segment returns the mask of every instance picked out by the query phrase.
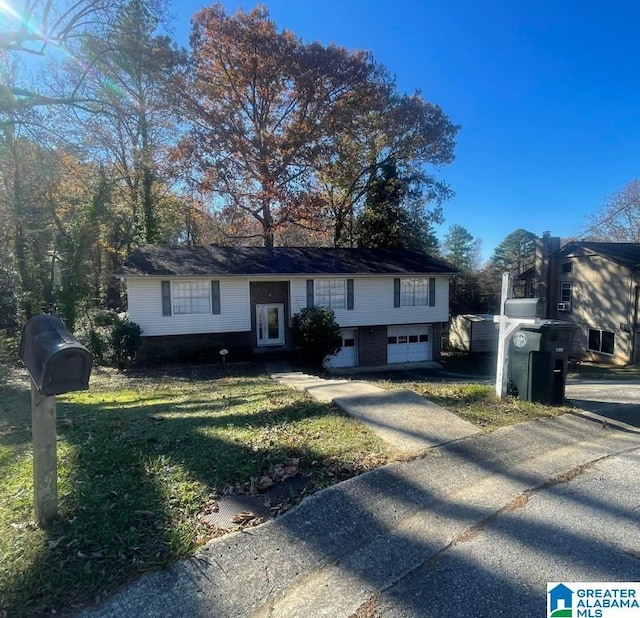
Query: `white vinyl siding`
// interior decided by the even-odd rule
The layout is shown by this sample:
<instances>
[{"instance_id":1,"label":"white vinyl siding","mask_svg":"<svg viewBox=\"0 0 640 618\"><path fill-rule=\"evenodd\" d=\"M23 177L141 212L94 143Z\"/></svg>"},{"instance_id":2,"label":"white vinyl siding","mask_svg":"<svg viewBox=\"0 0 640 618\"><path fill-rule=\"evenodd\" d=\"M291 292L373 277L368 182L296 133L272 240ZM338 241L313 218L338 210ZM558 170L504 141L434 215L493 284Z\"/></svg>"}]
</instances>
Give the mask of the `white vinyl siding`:
<instances>
[{"instance_id":1,"label":"white vinyl siding","mask_svg":"<svg viewBox=\"0 0 640 618\"><path fill-rule=\"evenodd\" d=\"M435 277L435 306L394 307L394 277L354 277L354 310L334 309L337 321L341 327L346 327L376 325L411 324L433 322L446 322L449 318L449 280L447 276ZM291 315L307 306L306 277L291 278Z\"/></svg>"},{"instance_id":2,"label":"white vinyl siding","mask_svg":"<svg viewBox=\"0 0 640 618\"><path fill-rule=\"evenodd\" d=\"M209 311L205 313L177 314L172 297L173 315L163 317L162 310L161 278L131 277L127 279L127 290L129 319L141 327L143 336L150 336L226 332L241 332L250 330L249 283L247 278L236 277L220 278L220 314L211 314L211 278L205 278L188 280L202 282L207 291ZM173 286L179 279L175 278L171 280Z\"/></svg>"}]
</instances>

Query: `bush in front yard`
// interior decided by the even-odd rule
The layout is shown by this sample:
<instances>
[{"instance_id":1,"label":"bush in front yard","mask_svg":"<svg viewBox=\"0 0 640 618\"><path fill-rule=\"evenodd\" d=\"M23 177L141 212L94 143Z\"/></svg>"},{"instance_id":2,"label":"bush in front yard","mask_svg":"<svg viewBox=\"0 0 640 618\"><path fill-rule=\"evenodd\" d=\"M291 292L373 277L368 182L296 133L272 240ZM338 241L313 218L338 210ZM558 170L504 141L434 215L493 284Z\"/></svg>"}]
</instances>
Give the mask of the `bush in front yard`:
<instances>
[{"instance_id":1,"label":"bush in front yard","mask_svg":"<svg viewBox=\"0 0 640 618\"><path fill-rule=\"evenodd\" d=\"M126 367L135 357L136 352L141 344L141 328L136 324L128 321L127 315L113 310L94 308L79 315L76 325L76 335L81 343L86 346L91 353L94 365L114 365L120 368Z\"/></svg>"},{"instance_id":2,"label":"bush in front yard","mask_svg":"<svg viewBox=\"0 0 640 618\"><path fill-rule=\"evenodd\" d=\"M328 307L309 307L303 309L293 316L293 331L295 344L299 347L306 362L315 367L321 367L325 358L336 353L340 350L342 342L340 329L335 319L335 313Z\"/></svg>"},{"instance_id":3,"label":"bush in front yard","mask_svg":"<svg viewBox=\"0 0 640 618\"><path fill-rule=\"evenodd\" d=\"M121 321L114 326L111 334L114 360L118 369L123 369L132 362L141 343L141 334L142 330L138 324L127 321Z\"/></svg>"}]
</instances>

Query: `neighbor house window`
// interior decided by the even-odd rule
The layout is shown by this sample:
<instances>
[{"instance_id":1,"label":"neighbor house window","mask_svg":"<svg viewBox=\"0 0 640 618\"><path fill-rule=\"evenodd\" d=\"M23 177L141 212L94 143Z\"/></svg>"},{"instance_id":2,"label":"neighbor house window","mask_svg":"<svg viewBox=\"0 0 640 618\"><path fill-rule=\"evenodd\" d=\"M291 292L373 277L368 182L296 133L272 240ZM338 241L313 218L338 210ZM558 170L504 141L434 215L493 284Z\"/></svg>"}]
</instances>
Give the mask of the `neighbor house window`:
<instances>
[{"instance_id":1,"label":"neighbor house window","mask_svg":"<svg viewBox=\"0 0 640 618\"><path fill-rule=\"evenodd\" d=\"M406 307L413 306L427 306L428 302L428 292L429 286L427 278L408 278L400 280L400 306Z\"/></svg>"},{"instance_id":2,"label":"neighbor house window","mask_svg":"<svg viewBox=\"0 0 640 618\"><path fill-rule=\"evenodd\" d=\"M182 281L178 282L174 281L172 284L172 300L173 312L175 315L184 314L202 314L211 312L211 285L209 281Z\"/></svg>"},{"instance_id":3,"label":"neighbor house window","mask_svg":"<svg viewBox=\"0 0 640 618\"><path fill-rule=\"evenodd\" d=\"M615 335L613 332L595 329L589 329L588 334L588 344L587 346L588 350L610 355L614 355L615 341Z\"/></svg>"},{"instance_id":4,"label":"neighbor house window","mask_svg":"<svg viewBox=\"0 0 640 618\"><path fill-rule=\"evenodd\" d=\"M346 308L347 285L345 279L321 279L314 282L314 304L318 306L325 306L334 309L342 309Z\"/></svg>"},{"instance_id":5,"label":"neighbor house window","mask_svg":"<svg viewBox=\"0 0 640 618\"><path fill-rule=\"evenodd\" d=\"M572 299L572 283L564 282L560 284L560 295L559 302L571 303Z\"/></svg>"},{"instance_id":6,"label":"neighbor house window","mask_svg":"<svg viewBox=\"0 0 640 618\"><path fill-rule=\"evenodd\" d=\"M564 264L563 262L561 269L563 273L570 273L572 270L572 263L570 262L565 262Z\"/></svg>"}]
</instances>

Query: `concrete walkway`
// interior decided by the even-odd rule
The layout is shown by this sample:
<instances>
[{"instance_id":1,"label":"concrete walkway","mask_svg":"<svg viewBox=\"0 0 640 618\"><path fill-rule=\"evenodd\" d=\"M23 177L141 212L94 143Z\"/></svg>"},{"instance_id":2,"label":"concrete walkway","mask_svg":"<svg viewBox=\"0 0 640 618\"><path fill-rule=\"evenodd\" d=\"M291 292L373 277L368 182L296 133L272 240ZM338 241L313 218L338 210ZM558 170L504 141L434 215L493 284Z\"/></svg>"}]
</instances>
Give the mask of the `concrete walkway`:
<instances>
[{"instance_id":1,"label":"concrete walkway","mask_svg":"<svg viewBox=\"0 0 640 618\"><path fill-rule=\"evenodd\" d=\"M333 403L349 415L357 419L370 428L392 447L406 454L417 454L427 449L479 433L479 428L413 392L406 389L388 391L366 382L354 380L326 379L292 370L287 365L279 364L267 365L267 371L273 379L284 385L307 393L314 398L325 403Z\"/></svg>"}]
</instances>

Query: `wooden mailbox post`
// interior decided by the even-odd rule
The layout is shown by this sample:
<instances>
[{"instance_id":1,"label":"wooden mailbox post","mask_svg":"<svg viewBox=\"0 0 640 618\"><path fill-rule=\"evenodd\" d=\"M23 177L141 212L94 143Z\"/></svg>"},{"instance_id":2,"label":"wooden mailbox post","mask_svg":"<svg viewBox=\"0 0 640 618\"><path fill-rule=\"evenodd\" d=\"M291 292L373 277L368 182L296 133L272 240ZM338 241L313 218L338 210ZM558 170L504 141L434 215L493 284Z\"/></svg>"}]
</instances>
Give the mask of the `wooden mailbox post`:
<instances>
[{"instance_id":1,"label":"wooden mailbox post","mask_svg":"<svg viewBox=\"0 0 640 618\"><path fill-rule=\"evenodd\" d=\"M49 315L40 315L29 320L23 329L19 354L31 377L33 466L35 519L39 526L46 527L58 515L57 482L57 459L55 394L88 389L92 358L87 349L78 342L57 317Z\"/></svg>"}]
</instances>

